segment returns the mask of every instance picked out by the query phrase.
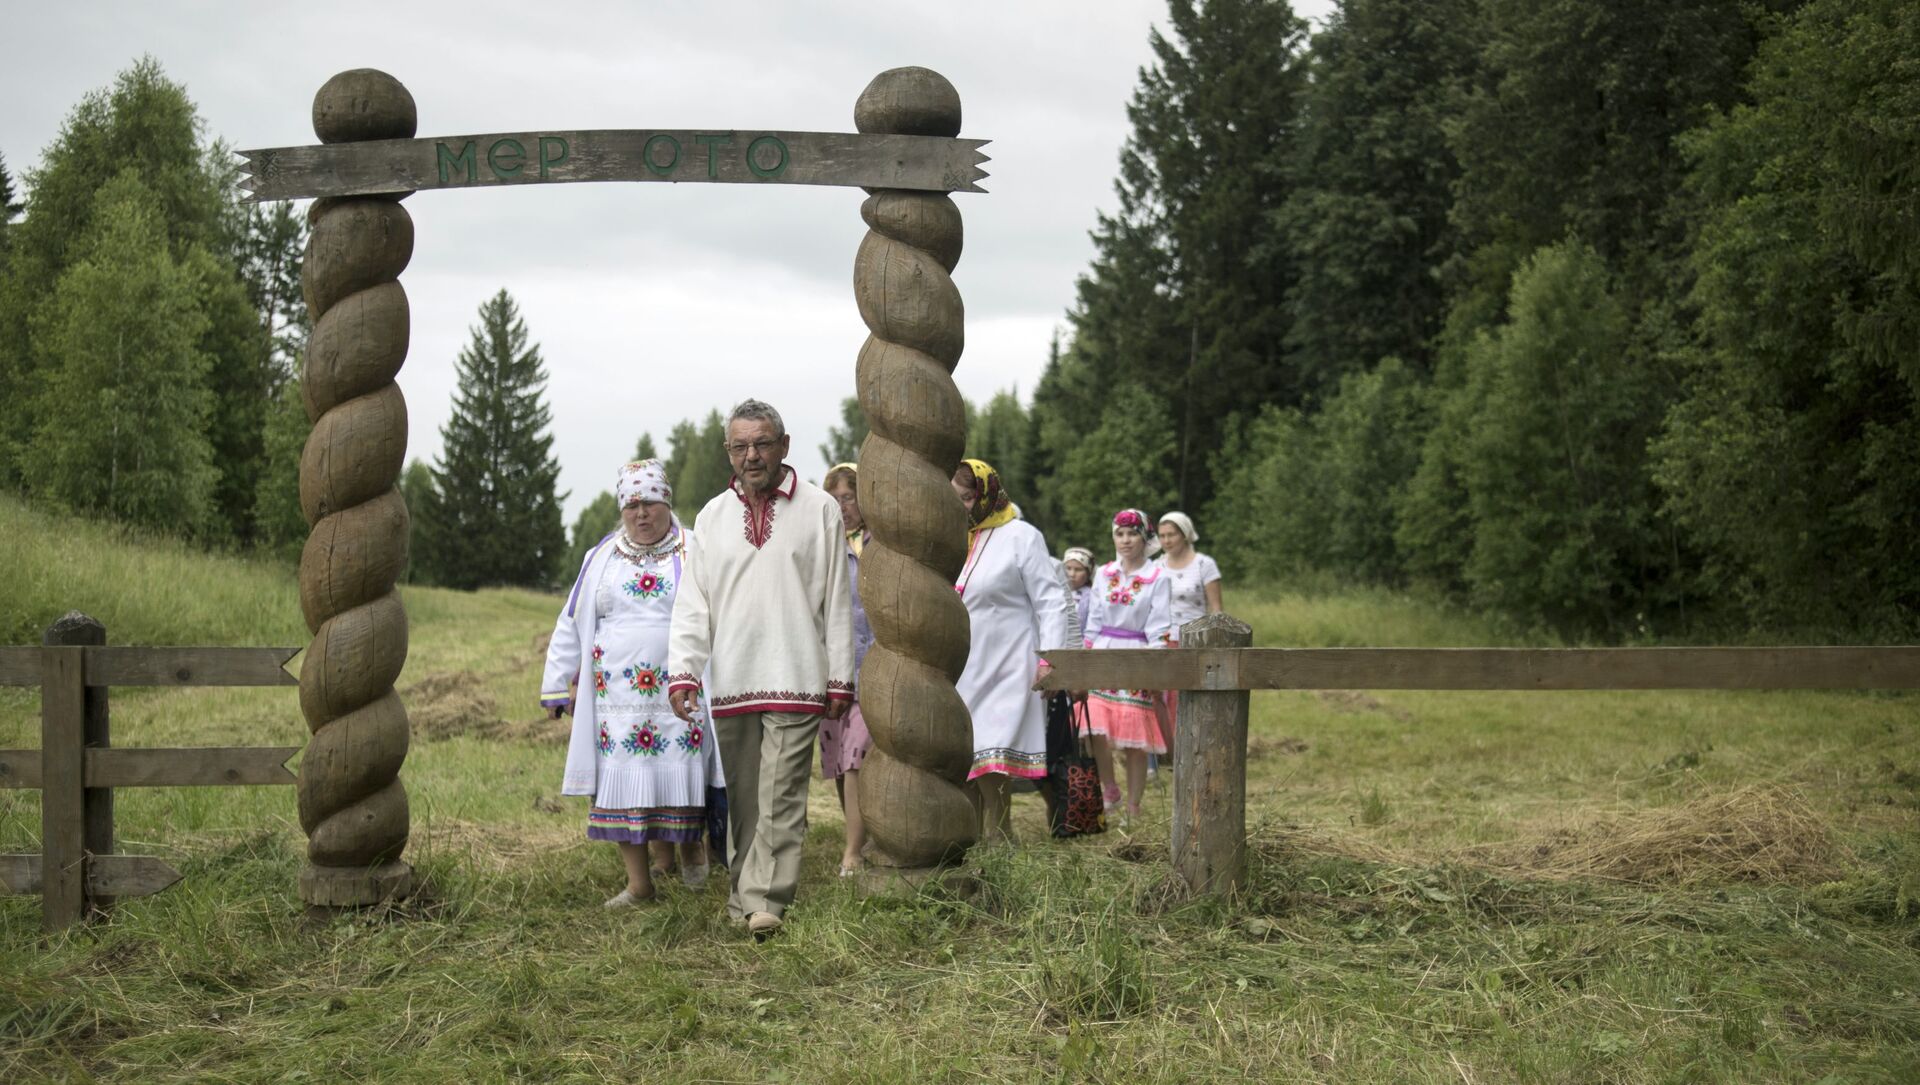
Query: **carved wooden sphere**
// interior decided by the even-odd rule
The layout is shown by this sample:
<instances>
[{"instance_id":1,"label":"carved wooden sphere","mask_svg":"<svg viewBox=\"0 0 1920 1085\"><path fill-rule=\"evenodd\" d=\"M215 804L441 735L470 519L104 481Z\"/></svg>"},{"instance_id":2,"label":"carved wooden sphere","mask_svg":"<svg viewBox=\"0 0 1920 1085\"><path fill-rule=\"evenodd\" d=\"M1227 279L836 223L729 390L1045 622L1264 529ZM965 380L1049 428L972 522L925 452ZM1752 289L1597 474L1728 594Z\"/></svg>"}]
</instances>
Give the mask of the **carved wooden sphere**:
<instances>
[{"instance_id":1,"label":"carved wooden sphere","mask_svg":"<svg viewBox=\"0 0 1920 1085\"><path fill-rule=\"evenodd\" d=\"M954 137L960 132L962 112L958 92L944 76L927 68L910 66L891 69L876 76L861 93L855 104L856 129L861 132Z\"/></svg>"},{"instance_id":2,"label":"carved wooden sphere","mask_svg":"<svg viewBox=\"0 0 1920 1085\"><path fill-rule=\"evenodd\" d=\"M417 110L413 97L397 79L381 70L363 68L342 72L330 78L316 94L311 108L314 132L323 143L329 143L414 137L417 129Z\"/></svg>"}]
</instances>

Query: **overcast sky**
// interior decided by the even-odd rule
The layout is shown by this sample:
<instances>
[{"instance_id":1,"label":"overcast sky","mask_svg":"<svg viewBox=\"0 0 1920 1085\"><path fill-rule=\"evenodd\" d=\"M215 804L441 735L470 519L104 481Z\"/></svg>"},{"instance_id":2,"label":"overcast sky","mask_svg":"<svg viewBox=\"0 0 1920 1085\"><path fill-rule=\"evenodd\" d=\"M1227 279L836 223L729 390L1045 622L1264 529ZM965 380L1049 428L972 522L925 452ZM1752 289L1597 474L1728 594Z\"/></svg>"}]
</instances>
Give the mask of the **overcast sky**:
<instances>
[{"instance_id":1,"label":"overcast sky","mask_svg":"<svg viewBox=\"0 0 1920 1085\"><path fill-rule=\"evenodd\" d=\"M852 102L875 73L909 63L937 69L956 85L964 105L963 137L990 139L987 194L956 194L966 225L966 250L954 275L967 307L967 346L955 379L975 402L1012 386L1027 400L1089 256L1096 211L1113 207L1112 179L1151 25L1165 26L1165 0L972 0L966 3L741 2L560 4L343 2L302 6L224 3L33 3L5 0L9 63L0 69L0 152L16 177L32 169L76 102L147 52L195 101L210 136L244 148L312 144L311 96L336 71L369 66L394 74L417 100L420 137L548 129L693 128L852 131ZM610 482L644 430L661 446L674 422L757 395L781 409L794 436L794 464L809 478L825 472L816 448L853 386L853 362L866 333L852 302L851 265L861 235L860 190L809 186L577 184L420 193L405 204L416 222L416 250L402 281L412 302L412 343L400 381L411 408L410 457L437 454L459 354L481 302L503 287L514 296L545 359L568 518ZM1333 0L1296 0L1295 11L1319 20Z\"/></svg>"}]
</instances>

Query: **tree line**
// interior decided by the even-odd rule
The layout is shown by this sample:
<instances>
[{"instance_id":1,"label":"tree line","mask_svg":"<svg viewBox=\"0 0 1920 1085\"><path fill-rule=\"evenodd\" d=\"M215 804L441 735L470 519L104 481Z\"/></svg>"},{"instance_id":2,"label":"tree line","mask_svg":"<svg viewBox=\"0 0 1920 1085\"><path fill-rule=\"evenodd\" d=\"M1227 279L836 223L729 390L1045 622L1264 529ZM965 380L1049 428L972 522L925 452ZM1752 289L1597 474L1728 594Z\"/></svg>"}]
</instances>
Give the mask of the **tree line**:
<instances>
[{"instance_id":1,"label":"tree line","mask_svg":"<svg viewBox=\"0 0 1920 1085\"><path fill-rule=\"evenodd\" d=\"M1241 579L1319 571L1363 582L1428 586L1527 624L1613 638L1753 628L1892 636L1914 628L1920 589L1920 459L1920 183L1920 7L1892 0L1622 0L1345 0L1316 34L1281 0L1175 0L1132 97L1113 210L1096 221L1094 256L1027 408L1008 396L984 437L1029 515L1058 543L1102 544L1115 502L1195 512L1212 551Z\"/></svg>"}]
</instances>

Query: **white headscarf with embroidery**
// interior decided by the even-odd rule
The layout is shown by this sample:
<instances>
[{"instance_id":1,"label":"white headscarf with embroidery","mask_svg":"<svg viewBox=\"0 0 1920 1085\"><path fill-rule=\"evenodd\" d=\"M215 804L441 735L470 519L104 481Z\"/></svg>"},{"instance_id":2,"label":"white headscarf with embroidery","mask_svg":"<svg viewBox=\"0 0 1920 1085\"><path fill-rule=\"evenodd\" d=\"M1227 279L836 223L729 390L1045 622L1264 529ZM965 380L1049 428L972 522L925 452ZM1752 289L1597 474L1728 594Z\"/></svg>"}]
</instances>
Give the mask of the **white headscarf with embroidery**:
<instances>
[{"instance_id":1,"label":"white headscarf with embroidery","mask_svg":"<svg viewBox=\"0 0 1920 1085\"><path fill-rule=\"evenodd\" d=\"M619 507L624 508L635 500L672 504L672 489L667 479L663 464L657 458L643 461L627 463L620 468L616 490L616 497Z\"/></svg>"}]
</instances>

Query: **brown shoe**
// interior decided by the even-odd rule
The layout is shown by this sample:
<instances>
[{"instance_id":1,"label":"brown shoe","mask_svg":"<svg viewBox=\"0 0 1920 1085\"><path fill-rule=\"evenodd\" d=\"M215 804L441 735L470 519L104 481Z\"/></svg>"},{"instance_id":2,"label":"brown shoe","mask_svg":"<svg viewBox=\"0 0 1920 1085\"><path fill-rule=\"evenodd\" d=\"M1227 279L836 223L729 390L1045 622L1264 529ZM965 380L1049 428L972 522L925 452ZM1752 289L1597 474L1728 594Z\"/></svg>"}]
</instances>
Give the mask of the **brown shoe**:
<instances>
[{"instance_id":1,"label":"brown shoe","mask_svg":"<svg viewBox=\"0 0 1920 1085\"><path fill-rule=\"evenodd\" d=\"M764 941L779 931L783 924L782 918L769 912L755 912L747 918L747 929L756 941Z\"/></svg>"}]
</instances>

